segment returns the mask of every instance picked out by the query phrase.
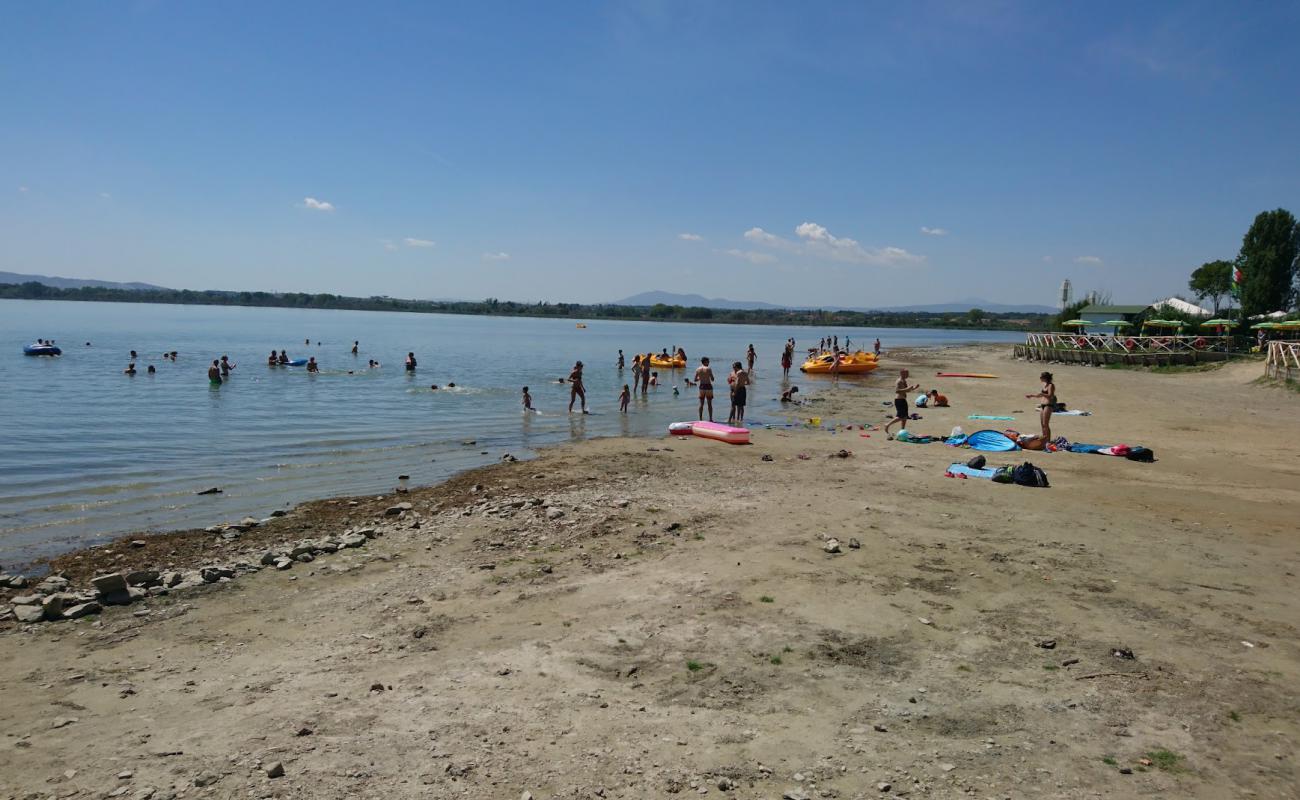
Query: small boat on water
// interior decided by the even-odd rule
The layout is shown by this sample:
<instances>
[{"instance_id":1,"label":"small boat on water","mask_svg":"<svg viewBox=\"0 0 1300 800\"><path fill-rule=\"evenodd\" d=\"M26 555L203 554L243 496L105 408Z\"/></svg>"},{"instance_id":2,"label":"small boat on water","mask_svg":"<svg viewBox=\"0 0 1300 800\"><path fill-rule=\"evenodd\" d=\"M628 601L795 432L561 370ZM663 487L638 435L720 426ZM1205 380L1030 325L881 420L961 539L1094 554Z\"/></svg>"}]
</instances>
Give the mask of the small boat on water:
<instances>
[{"instance_id":1,"label":"small boat on water","mask_svg":"<svg viewBox=\"0 0 1300 800\"><path fill-rule=\"evenodd\" d=\"M679 357L672 357L666 358L661 355L651 355L649 360L653 367L668 369L679 369L687 367L686 359Z\"/></svg>"},{"instance_id":2,"label":"small boat on water","mask_svg":"<svg viewBox=\"0 0 1300 800\"><path fill-rule=\"evenodd\" d=\"M583 329L588 328L587 324L583 323L576 323L576 328Z\"/></svg>"},{"instance_id":3,"label":"small boat on water","mask_svg":"<svg viewBox=\"0 0 1300 800\"><path fill-rule=\"evenodd\" d=\"M812 357L805 361L800 368L802 372L813 374L865 374L873 371L879 367L877 359L873 353L862 351L851 353L842 353L838 367L836 367L834 354L825 352Z\"/></svg>"},{"instance_id":4,"label":"small boat on water","mask_svg":"<svg viewBox=\"0 0 1300 800\"><path fill-rule=\"evenodd\" d=\"M31 344L23 347L24 355L31 356L59 356L62 352L61 348L51 344Z\"/></svg>"}]
</instances>

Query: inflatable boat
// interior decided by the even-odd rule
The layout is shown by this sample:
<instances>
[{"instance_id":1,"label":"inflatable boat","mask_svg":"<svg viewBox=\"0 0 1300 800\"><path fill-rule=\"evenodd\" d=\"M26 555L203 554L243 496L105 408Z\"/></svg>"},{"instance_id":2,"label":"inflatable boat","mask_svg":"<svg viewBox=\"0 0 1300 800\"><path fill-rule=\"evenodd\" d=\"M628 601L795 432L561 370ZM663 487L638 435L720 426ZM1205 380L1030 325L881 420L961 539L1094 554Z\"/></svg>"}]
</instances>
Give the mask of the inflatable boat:
<instances>
[{"instance_id":1,"label":"inflatable boat","mask_svg":"<svg viewBox=\"0 0 1300 800\"><path fill-rule=\"evenodd\" d=\"M309 359L302 358L290 360L283 365L285 366L296 367L303 366L307 365Z\"/></svg>"},{"instance_id":2,"label":"inflatable boat","mask_svg":"<svg viewBox=\"0 0 1300 800\"><path fill-rule=\"evenodd\" d=\"M26 356L59 356L62 352L61 348L53 345L32 344L24 346L23 351Z\"/></svg>"},{"instance_id":3,"label":"inflatable boat","mask_svg":"<svg viewBox=\"0 0 1300 800\"><path fill-rule=\"evenodd\" d=\"M650 362L652 367L667 369L676 369L685 368L687 364L685 359L674 357L666 359L660 355L651 355Z\"/></svg>"},{"instance_id":4,"label":"inflatable boat","mask_svg":"<svg viewBox=\"0 0 1300 800\"><path fill-rule=\"evenodd\" d=\"M801 365L800 371L811 374L829 374L837 372L841 374L862 374L869 373L878 368L879 364L874 354L862 351L841 355L841 360L837 369L834 364L835 358L832 353L823 353L814 357L810 358Z\"/></svg>"}]
</instances>

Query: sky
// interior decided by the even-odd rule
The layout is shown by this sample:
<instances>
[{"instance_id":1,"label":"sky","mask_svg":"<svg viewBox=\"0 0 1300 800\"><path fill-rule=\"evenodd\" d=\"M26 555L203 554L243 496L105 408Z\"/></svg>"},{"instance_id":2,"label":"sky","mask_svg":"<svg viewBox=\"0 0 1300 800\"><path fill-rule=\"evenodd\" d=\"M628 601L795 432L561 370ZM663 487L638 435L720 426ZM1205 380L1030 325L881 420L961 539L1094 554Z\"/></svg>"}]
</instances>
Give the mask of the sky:
<instances>
[{"instance_id":1,"label":"sky","mask_svg":"<svg viewBox=\"0 0 1300 800\"><path fill-rule=\"evenodd\" d=\"M995 302L1055 304L1062 280L1135 304L1186 292L1187 275L1204 261L1234 257L1255 214L1282 206L1300 214L1299 4L1292 2L712 2L708 0L538 3L124 2L7 3L0 11L0 270L159 284L175 288L323 292L368 296L605 302L652 289L800 305L879 306L981 298Z\"/></svg>"}]
</instances>

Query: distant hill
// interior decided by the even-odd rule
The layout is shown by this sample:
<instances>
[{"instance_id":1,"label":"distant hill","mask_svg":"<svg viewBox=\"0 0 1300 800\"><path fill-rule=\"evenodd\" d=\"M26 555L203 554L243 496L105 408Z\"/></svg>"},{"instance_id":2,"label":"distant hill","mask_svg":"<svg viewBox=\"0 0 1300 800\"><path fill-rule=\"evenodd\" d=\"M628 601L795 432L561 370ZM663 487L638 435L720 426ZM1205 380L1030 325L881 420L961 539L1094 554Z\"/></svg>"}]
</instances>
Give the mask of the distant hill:
<instances>
[{"instance_id":1,"label":"distant hill","mask_svg":"<svg viewBox=\"0 0 1300 800\"><path fill-rule=\"evenodd\" d=\"M30 282L36 282L55 288L79 288L83 287L104 288L131 290L155 290L167 288L140 282L118 282L90 279L68 278L29 274L23 274L0 271L0 284L20 284Z\"/></svg>"},{"instance_id":2,"label":"distant hill","mask_svg":"<svg viewBox=\"0 0 1300 800\"><path fill-rule=\"evenodd\" d=\"M954 302L920 305L877 307L854 307L834 305L820 306L826 310L842 310L864 312L874 311L895 312L949 313L964 313L975 307L991 313L1030 313L1053 314L1059 310L1051 306L1028 304L1008 304L996 303L977 298L970 298ZM655 290L641 293L613 303L614 305L651 306L658 304L719 309L757 309L776 310L780 309L803 310L814 307L777 305L760 301L739 301L722 298L707 298L697 294L679 294Z\"/></svg>"},{"instance_id":3,"label":"distant hill","mask_svg":"<svg viewBox=\"0 0 1300 800\"><path fill-rule=\"evenodd\" d=\"M719 309L767 309L774 310L787 307L759 301L738 301L719 298L707 298L697 294L679 294L655 290L645 292L614 302L613 305L637 306L652 306L658 304Z\"/></svg>"}]
</instances>

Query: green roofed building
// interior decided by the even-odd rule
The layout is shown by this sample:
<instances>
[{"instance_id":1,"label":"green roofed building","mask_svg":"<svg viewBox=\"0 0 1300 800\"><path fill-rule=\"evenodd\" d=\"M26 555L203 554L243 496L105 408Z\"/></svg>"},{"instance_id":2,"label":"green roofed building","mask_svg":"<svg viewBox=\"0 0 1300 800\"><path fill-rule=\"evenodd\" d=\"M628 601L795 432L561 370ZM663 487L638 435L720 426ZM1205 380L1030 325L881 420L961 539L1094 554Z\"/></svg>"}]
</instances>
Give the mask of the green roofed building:
<instances>
[{"instance_id":1,"label":"green roofed building","mask_svg":"<svg viewBox=\"0 0 1300 800\"><path fill-rule=\"evenodd\" d=\"M1087 306L1080 310L1078 318L1090 322L1086 332L1092 334L1111 334L1115 332L1114 327L1101 325L1100 323L1117 320L1123 320L1129 323L1136 329L1144 315L1153 308L1149 305L1094 305Z\"/></svg>"}]
</instances>

